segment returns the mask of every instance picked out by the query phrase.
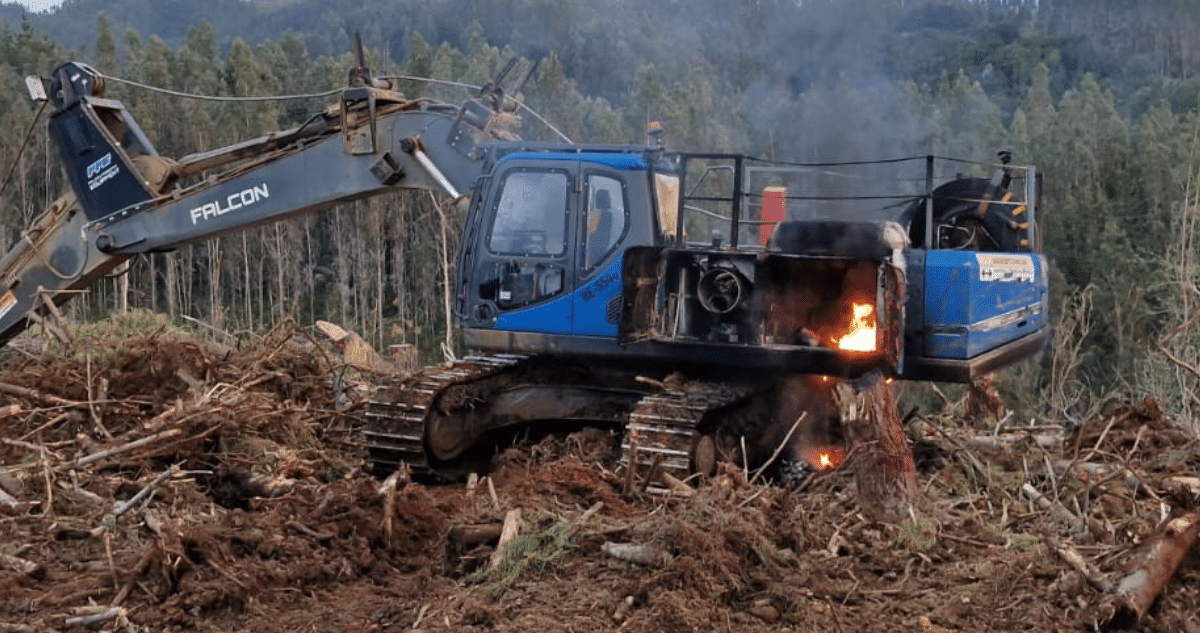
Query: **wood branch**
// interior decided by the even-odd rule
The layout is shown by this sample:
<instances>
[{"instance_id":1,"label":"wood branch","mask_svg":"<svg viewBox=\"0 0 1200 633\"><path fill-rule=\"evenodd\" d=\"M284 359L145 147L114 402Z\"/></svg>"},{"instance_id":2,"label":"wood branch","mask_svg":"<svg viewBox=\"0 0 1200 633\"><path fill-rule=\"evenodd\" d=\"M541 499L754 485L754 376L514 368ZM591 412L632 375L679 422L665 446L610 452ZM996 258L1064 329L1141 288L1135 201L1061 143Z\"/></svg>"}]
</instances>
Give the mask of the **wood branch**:
<instances>
[{"instance_id":1,"label":"wood branch","mask_svg":"<svg viewBox=\"0 0 1200 633\"><path fill-rule=\"evenodd\" d=\"M1061 448L1064 439L1061 434L1049 433L1030 433L1020 427L998 435L981 435L967 438L965 445L973 449L985 449L994 451L1013 450L1022 449L1030 439L1036 445L1047 450L1056 450Z\"/></svg>"},{"instance_id":2,"label":"wood branch","mask_svg":"<svg viewBox=\"0 0 1200 633\"><path fill-rule=\"evenodd\" d=\"M10 404L0 408L0 419L4 419L18 415L22 412L22 408L20 404Z\"/></svg>"},{"instance_id":3,"label":"wood branch","mask_svg":"<svg viewBox=\"0 0 1200 633\"><path fill-rule=\"evenodd\" d=\"M1093 588L1106 593L1112 591L1113 585L1108 579L1093 568L1070 544L1062 543L1052 543L1054 550L1063 560L1080 574Z\"/></svg>"},{"instance_id":4,"label":"wood branch","mask_svg":"<svg viewBox=\"0 0 1200 633\"><path fill-rule=\"evenodd\" d=\"M4 569L25 575L36 580L42 580L45 576L45 570L41 565L16 556L0 554L0 569Z\"/></svg>"},{"instance_id":5,"label":"wood branch","mask_svg":"<svg viewBox=\"0 0 1200 633\"><path fill-rule=\"evenodd\" d=\"M1084 524L1081 519L1065 507L1044 495L1029 483L1024 483L1021 490L1023 494L1040 508L1050 513L1057 520L1069 526L1074 533L1082 530Z\"/></svg>"},{"instance_id":6,"label":"wood branch","mask_svg":"<svg viewBox=\"0 0 1200 633\"><path fill-rule=\"evenodd\" d=\"M0 506L15 509L20 507L21 502L7 492L0 486Z\"/></svg>"},{"instance_id":7,"label":"wood branch","mask_svg":"<svg viewBox=\"0 0 1200 633\"><path fill-rule=\"evenodd\" d=\"M53 292L47 291L44 287L39 286L37 293L42 305L44 305L50 322L60 331L61 337L65 339L64 343L69 346L74 345L74 340L69 331L66 320L52 298Z\"/></svg>"},{"instance_id":8,"label":"wood branch","mask_svg":"<svg viewBox=\"0 0 1200 633\"><path fill-rule=\"evenodd\" d=\"M326 541L331 540L337 535L330 533L320 532L303 524L296 520L292 519L287 521L284 525L292 528L319 541Z\"/></svg>"},{"instance_id":9,"label":"wood branch","mask_svg":"<svg viewBox=\"0 0 1200 633\"><path fill-rule=\"evenodd\" d=\"M664 567L670 563L672 558L668 552L659 547L651 545L634 543L619 543L606 541L602 547L603 552L615 558L649 567Z\"/></svg>"},{"instance_id":10,"label":"wood branch","mask_svg":"<svg viewBox=\"0 0 1200 633\"><path fill-rule=\"evenodd\" d=\"M636 476L639 455L636 434L630 432L629 439L628 459L626 461L624 477L622 484L622 494L628 496L633 493Z\"/></svg>"},{"instance_id":11,"label":"wood branch","mask_svg":"<svg viewBox=\"0 0 1200 633\"><path fill-rule=\"evenodd\" d=\"M0 383L0 393L4 393L56 405L75 406L87 407L87 403L68 400L32 389L6 383Z\"/></svg>"},{"instance_id":12,"label":"wood branch","mask_svg":"<svg viewBox=\"0 0 1200 633\"><path fill-rule=\"evenodd\" d=\"M927 423L926 428L931 429L945 440L954 450L955 458L966 467L974 469L983 481L986 487L991 487L991 473L983 464L973 451L969 449L960 441L936 425Z\"/></svg>"},{"instance_id":13,"label":"wood branch","mask_svg":"<svg viewBox=\"0 0 1200 633\"><path fill-rule=\"evenodd\" d=\"M489 476L486 480L489 497L497 511L501 511L503 509L494 485L493 479Z\"/></svg>"},{"instance_id":14,"label":"wood branch","mask_svg":"<svg viewBox=\"0 0 1200 633\"><path fill-rule=\"evenodd\" d=\"M109 608L119 607L131 591L133 586L149 566L159 551L157 545L149 545L146 549L126 581L111 601L110 600Z\"/></svg>"},{"instance_id":15,"label":"wood branch","mask_svg":"<svg viewBox=\"0 0 1200 633\"><path fill-rule=\"evenodd\" d=\"M696 490L692 486L668 473L670 472L662 471L659 476L659 482L663 485L665 489L675 496L688 497L692 497L696 494Z\"/></svg>"},{"instance_id":16,"label":"wood branch","mask_svg":"<svg viewBox=\"0 0 1200 633\"><path fill-rule=\"evenodd\" d=\"M99 526L92 530L92 535L98 535L116 525L116 520L146 499L153 490L165 480L179 473L179 465L173 465L172 467L160 474L131 498L127 501L115 503L111 512L104 516Z\"/></svg>"},{"instance_id":17,"label":"wood branch","mask_svg":"<svg viewBox=\"0 0 1200 633\"><path fill-rule=\"evenodd\" d=\"M622 624L627 618L635 602L634 596L628 595L621 601L612 616L613 621L618 624Z\"/></svg>"},{"instance_id":18,"label":"wood branch","mask_svg":"<svg viewBox=\"0 0 1200 633\"><path fill-rule=\"evenodd\" d=\"M572 530L578 530L583 526L602 509L604 505L602 501L597 501L582 514L572 522Z\"/></svg>"},{"instance_id":19,"label":"wood branch","mask_svg":"<svg viewBox=\"0 0 1200 633\"><path fill-rule=\"evenodd\" d=\"M123 445L84 456L66 464L64 468L73 469L117 455L125 453L149 446L161 441L174 438L182 434L184 430L177 428L172 428L159 433L136 440Z\"/></svg>"},{"instance_id":20,"label":"wood branch","mask_svg":"<svg viewBox=\"0 0 1200 633\"><path fill-rule=\"evenodd\" d=\"M659 473L663 472L662 467L664 460L664 455L661 453L654 453L648 473L641 483L640 492L645 493L648 489L651 482L657 482Z\"/></svg>"},{"instance_id":21,"label":"wood branch","mask_svg":"<svg viewBox=\"0 0 1200 633\"><path fill-rule=\"evenodd\" d=\"M92 418L93 423L97 431L107 440L113 440L114 437L104 424L101 416L99 410L96 405L97 400L107 400L107 393L108 383L106 379L101 378L99 388L94 390L93 387L91 357L89 353L86 360L86 371L87 373L86 382L88 393L88 398L87 405Z\"/></svg>"},{"instance_id":22,"label":"wood branch","mask_svg":"<svg viewBox=\"0 0 1200 633\"><path fill-rule=\"evenodd\" d=\"M1162 487L1168 491L1178 493L1184 492L1189 493L1194 496L1200 496L1200 477L1179 475L1165 477L1162 481Z\"/></svg>"},{"instance_id":23,"label":"wood branch","mask_svg":"<svg viewBox=\"0 0 1200 633\"><path fill-rule=\"evenodd\" d=\"M1053 464L1054 474L1058 476L1070 475L1084 483L1096 484L1103 481L1109 481L1121 478L1130 489L1135 489L1142 485L1142 481L1136 474L1122 466L1095 462L1081 462L1065 460L1056 460Z\"/></svg>"},{"instance_id":24,"label":"wood branch","mask_svg":"<svg viewBox=\"0 0 1200 633\"><path fill-rule=\"evenodd\" d=\"M85 626L116 619L120 619L126 617L126 612L123 608L117 607L106 609L100 612L70 617L65 619L64 626L68 627L81 626Z\"/></svg>"},{"instance_id":25,"label":"wood branch","mask_svg":"<svg viewBox=\"0 0 1200 633\"><path fill-rule=\"evenodd\" d=\"M396 493L401 486L401 481L405 486L411 479L411 471L406 464L402 463L380 486L378 490L379 494L384 497L384 503L382 525L385 543L390 545L392 541L393 525L393 519L395 512Z\"/></svg>"},{"instance_id":26,"label":"wood branch","mask_svg":"<svg viewBox=\"0 0 1200 633\"><path fill-rule=\"evenodd\" d=\"M73 340L59 325L54 323L50 320L45 318L32 309L26 315L29 320L41 326L45 331L56 339L65 346L69 346L73 345Z\"/></svg>"},{"instance_id":27,"label":"wood branch","mask_svg":"<svg viewBox=\"0 0 1200 633\"><path fill-rule=\"evenodd\" d=\"M509 511L506 515L497 545L490 559L489 568L494 569L502 562L505 553L511 541L518 536L521 524L521 510L518 508Z\"/></svg>"},{"instance_id":28,"label":"wood branch","mask_svg":"<svg viewBox=\"0 0 1200 633\"><path fill-rule=\"evenodd\" d=\"M1122 627L1131 627L1137 624L1147 613L1157 597L1165 588L1182 561L1195 544L1200 533L1200 509L1195 509L1168 521L1140 547L1140 552L1130 566L1130 571L1118 583L1114 591L1102 608L1107 626Z\"/></svg>"},{"instance_id":29,"label":"wood branch","mask_svg":"<svg viewBox=\"0 0 1200 633\"><path fill-rule=\"evenodd\" d=\"M755 472L749 482L752 486L765 470L778 458L780 454L786 447L799 424L807 417L807 411L803 411L798 417L789 430L784 438L779 444L767 461L762 464Z\"/></svg>"},{"instance_id":30,"label":"wood branch","mask_svg":"<svg viewBox=\"0 0 1200 633\"><path fill-rule=\"evenodd\" d=\"M67 411L56 416L45 423L26 433L17 439L22 441L31 438L63 421L68 419L78 414L72 411Z\"/></svg>"},{"instance_id":31,"label":"wood branch","mask_svg":"<svg viewBox=\"0 0 1200 633\"><path fill-rule=\"evenodd\" d=\"M891 384L877 373L858 383L865 384L857 393L852 385L841 381L833 390L847 437L847 451L855 477L859 505L872 520L895 522L906 518L911 508L926 505L916 478L916 469L911 450L901 425Z\"/></svg>"}]
</instances>

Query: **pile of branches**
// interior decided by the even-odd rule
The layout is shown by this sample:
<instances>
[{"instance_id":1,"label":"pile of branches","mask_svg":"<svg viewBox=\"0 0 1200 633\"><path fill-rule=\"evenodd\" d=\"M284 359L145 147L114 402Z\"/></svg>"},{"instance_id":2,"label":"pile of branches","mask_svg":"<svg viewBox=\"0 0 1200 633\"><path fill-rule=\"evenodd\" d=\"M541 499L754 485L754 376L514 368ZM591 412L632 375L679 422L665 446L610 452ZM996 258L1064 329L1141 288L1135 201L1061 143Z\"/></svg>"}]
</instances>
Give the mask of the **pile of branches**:
<instances>
[{"instance_id":1,"label":"pile of branches","mask_svg":"<svg viewBox=\"0 0 1200 633\"><path fill-rule=\"evenodd\" d=\"M304 331L289 324L261 337L231 347L207 343L163 329L150 336L124 339L112 345L83 340L37 358L13 362L0 375L0 517L10 548L0 549L0 570L21 574L32 584L46 578L53 541L90 541L103 550L111 574L110 587L96 588L96 574L78 576L75 588L66 582L44 600L65 610L50 624L68 626L125 619L122 604L146 567L163 556L162 548L138 548L128 526L163 530L164 517L149 508L167 503L184 514L207 507L244 508L252 499L276 497L290 492L298 480L332 481L360 467L350 438L350 425L336 409L331 382L337 368ZM88 604L96 594L109 596L107 604Z\"/></svg>"}]
</instances>

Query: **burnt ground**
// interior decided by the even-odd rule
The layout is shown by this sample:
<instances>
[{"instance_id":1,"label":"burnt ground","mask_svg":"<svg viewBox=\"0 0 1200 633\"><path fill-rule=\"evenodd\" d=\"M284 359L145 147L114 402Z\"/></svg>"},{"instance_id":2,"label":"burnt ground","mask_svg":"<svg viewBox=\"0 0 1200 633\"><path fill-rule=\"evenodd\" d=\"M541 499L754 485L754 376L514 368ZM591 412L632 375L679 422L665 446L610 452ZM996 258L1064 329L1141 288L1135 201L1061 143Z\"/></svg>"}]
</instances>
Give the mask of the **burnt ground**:
<instances>
[{"instance_id":1,"label":"burnt ground","mask_svg":"<svg viewBox=\"0 0 1200 633\"><path fill-rule=\"evenodd\" d=\"M994 423L969 423L948 414L911 419L927 506L897 525L863 519L848 469L834 469L785 486L750 484L738 469L728 469L687 497L651 494L616 468L611 431L586 430L519 441L496 457L490 477L470 486L399 480L394 491L364 472L362 445L354 433L354 409L340 413L330 386L335 360L299 330L283 328L262 339L224 349L172 334L77 344L63 353L10 355L0 381L0 412L0 529L0 632L66 630L179 631L823 631L1093 631L1104 618L1105 596L1056 554L1056 546L1070 545L1105 578L1119 579L1132 549L1158 528L1163 511L1190 507L1195 495L1173 491L1173 476L1194 474L1200 461L1195 439L1167 419L1152 400L1123 405L1058 437L1051 428L993 433ZM1200 566L1193 552L1135 631L1199 631ZM499 525L510 511L520 509L521 529L504 559L489 567ZM1028 483L1066 511L1044 510L1020 493ZM614 543L640 545L641 564L609 554ZM74 620L105 613L113 617L88 626Z\"/></svg>"}]
</instances>

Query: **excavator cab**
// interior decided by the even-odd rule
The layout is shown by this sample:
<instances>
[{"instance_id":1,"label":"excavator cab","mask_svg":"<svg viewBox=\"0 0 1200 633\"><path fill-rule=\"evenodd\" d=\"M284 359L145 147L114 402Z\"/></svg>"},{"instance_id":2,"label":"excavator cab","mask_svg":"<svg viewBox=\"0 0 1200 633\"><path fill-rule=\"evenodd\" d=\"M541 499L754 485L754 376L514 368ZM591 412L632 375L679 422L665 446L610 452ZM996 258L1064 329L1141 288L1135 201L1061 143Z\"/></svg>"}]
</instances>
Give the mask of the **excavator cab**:
<instances>
[{"instance_id":1,"label":"excavator cab","mask_svg":"<svg viewBox=\"0 0 1200 633\"><path fill-rule=\"evenodd\" d=\"M474 203L460 252L459 312L462 317L467 345L474 348L527 352L570 352L581 349L610 354L621 353L615 341L621 305L620 273L624 250L632 244L654 243L656 230L652 215L649 182L651 158L644 153L603 147L566 150L559 145L502 148L488 174L489 185Z\"/></svg>"}]
</instances>

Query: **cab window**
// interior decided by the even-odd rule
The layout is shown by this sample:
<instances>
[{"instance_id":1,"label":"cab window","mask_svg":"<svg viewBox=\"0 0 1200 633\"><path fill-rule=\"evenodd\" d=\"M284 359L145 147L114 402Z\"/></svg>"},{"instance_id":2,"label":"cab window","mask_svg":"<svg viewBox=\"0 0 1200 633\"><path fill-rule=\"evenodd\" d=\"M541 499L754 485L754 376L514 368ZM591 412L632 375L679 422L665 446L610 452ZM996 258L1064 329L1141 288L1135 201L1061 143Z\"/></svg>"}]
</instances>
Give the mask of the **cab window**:
<instances>
[{"instance_id":1,"label":"cab window","mask_svg":"<svg viewBox=\"0 0 1200 633\"><path fill-rule=\"evenodd\" d=\"M609 177L594 175L588 178L588 194L586 228L586 238L584 242L584 270L591 270L600 264L615 248L625 230L626 217L623 187L620 181Z\"/></svg>"},{"instance_id":2,"label":"cab window","mask_svg":"<svg viewBox=\"0 0 1200 633\"><path fill-rule=\"evenodd\" d=\"M528 171L512 171L504 179L488 242L489 250L496 254L530 256L560 256L566 252L566 231L568 180L567 173L560 171Z\"/></svg>"}]
</instances>

